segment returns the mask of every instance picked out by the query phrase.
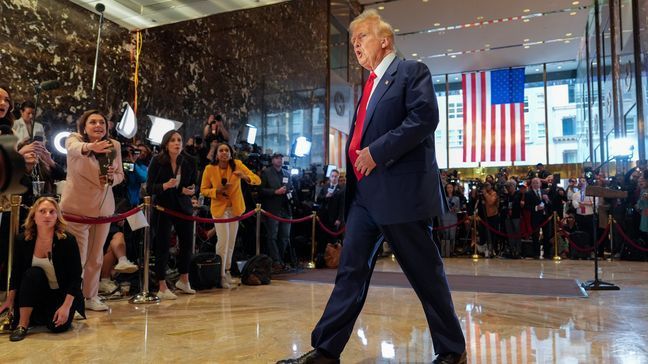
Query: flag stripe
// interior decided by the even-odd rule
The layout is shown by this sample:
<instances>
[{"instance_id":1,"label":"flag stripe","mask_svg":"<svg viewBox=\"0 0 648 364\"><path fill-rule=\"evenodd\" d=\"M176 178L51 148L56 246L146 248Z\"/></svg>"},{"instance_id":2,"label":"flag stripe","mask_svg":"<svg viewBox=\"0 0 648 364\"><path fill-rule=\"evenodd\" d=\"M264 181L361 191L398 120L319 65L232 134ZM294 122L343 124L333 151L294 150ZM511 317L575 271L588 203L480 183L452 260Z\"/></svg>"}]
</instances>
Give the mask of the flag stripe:
<instances>
[{"instance_id":1,"label":"flag stripe","mask_svg":"<svg viewBox=\"0 0 648 364\"><path fill-rule=\"evenodd\" d=\"M476 161L476 125L477 121L476 116L476 101L474 96L476 96L476 73L471 73L471 105L470 104L471 110L471 124L473 127L471 150L471 161Z\"/></svg>"},{"instance_id":2,"label":"flag stripe","mask_svg":"<svg viewBox=\"0 0 648 364\"><path fill-rule=\"evenodd\" d=\"M487 132L486 107L486 87L485 72L480 72L481 90L481 135L482 144L481 145L481 156L480 160L485 162L486 158L486 136Z\"/></svg>"},{"instance_id":3,"label":"flag stripe","mask_svg":"<svg viewBox=\"0 0 648 364\"><path fill-rule=\"evenodd\" d=\"M467 104L466 99L467 101L466 82L466 74L462 74L462 83L463 115L463 163L467 162L466 154L467 146Z\"/></svg>"},{"instance_id":4,"label":"flag stripe","mask_svg":"<svg viewBox=\"0 0 648 364\"><path fill-rule=\"evenodd\" d=\"M519 111L521 130L523 131L522 133L520 149L521 155L521 160L526 160L525 155L525 129L524 108L524 103L520 103L522 104L519 104L520 111Z\"/></svg>"}]
</instances>

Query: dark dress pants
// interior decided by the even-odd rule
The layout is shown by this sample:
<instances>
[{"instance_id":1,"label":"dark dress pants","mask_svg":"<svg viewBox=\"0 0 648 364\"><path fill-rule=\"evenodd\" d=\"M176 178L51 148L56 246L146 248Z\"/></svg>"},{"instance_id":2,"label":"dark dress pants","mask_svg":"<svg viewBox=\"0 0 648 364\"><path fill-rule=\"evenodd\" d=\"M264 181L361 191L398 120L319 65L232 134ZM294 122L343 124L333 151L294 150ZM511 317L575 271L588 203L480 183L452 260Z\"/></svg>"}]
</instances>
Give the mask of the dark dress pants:
<instances>
[{"instance_id":1,"label":"dark dress pants","mask_svg":"<svg viewBox=\"0 0 648 364\"><path fill-rule=\"evenodd\" d=\"M379 235L384 234L405 274L421 301L427 319L436 353L461 352L465 351L465 341L458 318L455 313L440 254L432 237L432 228L431 221L419 221L400 224L379 226L372 217L370 212L361 203L357 197L352 204L347 218L346 233L334 288L321 319L316 326L312 333L311 343L313 347L337 357L341 354L352 333L355 322L362 309L375 265L378 248L382 242Z\"/></svg>"}]
</instances>

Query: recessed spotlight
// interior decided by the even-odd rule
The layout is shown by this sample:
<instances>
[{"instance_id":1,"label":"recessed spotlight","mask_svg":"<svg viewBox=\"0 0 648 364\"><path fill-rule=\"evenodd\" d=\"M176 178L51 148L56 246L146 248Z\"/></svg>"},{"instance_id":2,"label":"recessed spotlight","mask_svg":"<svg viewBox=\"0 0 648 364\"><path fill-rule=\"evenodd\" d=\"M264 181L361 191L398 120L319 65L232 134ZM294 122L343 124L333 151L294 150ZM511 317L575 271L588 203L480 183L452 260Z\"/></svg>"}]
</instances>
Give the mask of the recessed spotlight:
<instances>
[{"instance_id":1,"label":"recessed spotlight","mask_svg":"<svg viewBox=\"0 0 648 364\"><path fill-rule=\"evenodd\" d=\"M536 67L535 72L539 72L540 70L541 69L537 68Z\"/></svg>"},{"instance_id":2,"label":"recessed spotlight","mask_svg":"<svg viewBox=\"0 0 648 364\"><path fill-rule=\"evenodd\" d=\"M568 15L573 16L577 14L577 12L572 12Z\"/></svg>"},{"instance_id":3,"label":"recessed spotlight","mask_svg":"<svg viewBox=\"0 0 648 364\"><path fill-rule=\"evenodd\" d=\"M530 9L524 9L523 12L526 13L530 12Z\"/></svg>"},{"instance_id":4,"label":"recessed spotlight","mask_svg":"<svg viewBox=\"0 0 648 364\"><path fill-rule=\"evenodd\" d=\"M485 44L485 47L488 48L492 45L490 44Z\"/></svg>"},{"instance_id":5,"label":"recessed spotlight","mask_svg":"<svg viewBox=\"0 0 648 364\"><path fill-rule=\"evenodd\" d=\"M423 62L423 60L421 59L417 59L418 62Z\"/></svg>"},{"instance_id":6,"label":"recessed spotlight","mask_svg":"<svg viewBox=\"0 0 648 364\"><path fill-rule=\"evenodd\" d=\"M579 5L579 1L574 1L573 0L572 5Z\"/></svg>"},{"instance_id":7,"label":"recessed spotlight","mask_svg":"<svg viewBox=\"0 0 648 364\"><path fill-rule=\"evenodd\" d=\"M524 48L527 49L531 47L529 45L525 45Z\"/></svg>"},{"instance_id":8,"label":"recessed spotlight","mask_svg":"<svg viewBox=\"0 0 648 364\"><path fill-rule=\"evenodd\" d=\"M378 10L383 10L386 8L384 6L380 6L379 5Z\"/></svg>"},{"instance_id":9,"label":"recessed spotlight","mask_svg":"<svg viewBox=\"0 0 648 364\"><path fill-rule=\"evenodd\" d=\"M568 37L572 36L572 33L567 33L564 35Z\"/></svg>"},{"instance_id":10,"label":"recessed spotlight","mask_svg":"<svg viewBox=\"0 0 648 364\"><path fill-rule=\"evenodd\" d=\"M412 53L412 57L416 57L419 55L416 53Z\"/></svg>"},{"instance_id":11,"label":"recessed spotlight","mask_svg":"<svg viewBox=\"0 0 648 364\"><path fill-rule=\"evenodd\" d=\"M439 79L436 80L437 84L438 83L442 81Z\"/></svg>"},{"instance_id":12,"label":"recessed spotlight","mask_svg":"<svg viewBox=\"0 0 648 364\"><path fill-rule=\"evenodd\" d=\"M564 43L570 43L570 40L565 40Z\"/></svg>"},{"instance_id":13,"label":"recessed spotlight","mask_svg":"<svg viewBox=\"0 0 648 364\"><path fill-rule=\"evenodd\" d=\"M424 2L428 2L430 0L421 0Z\"/></svg>"},{"instance_id":14,"label":"recessed spotlight","mask_svg":"<svg viewBox=\"0 0 648 364\"><path fill-rule=\"evenodd\" d=\"M476 18L477 20L481 20L485 18L482 16L477 16Z\"/></svg>"},{"instance_id":15,"label":"recessed spotlight","mask_svg":"<svg viewBox=\"0 0 648 364\"><path fill-rule=\"evenodd\" d=\"M527 38L523 40L525 41L523 42L528 42L531 40Z\"/></svg>"},{"instance_id":16,"label":"recessed spotlight","mask_svg":"<svg viewBox=\"0 0 648 364\"><path fill-rule=\"evenodd\" d=\"M454 80L458 80L460 78L455 76L454 79Z\"/></svg>"},{"instance_id":17,"label":"recessed spotlight","mask_svg":"<svg viewBox=\"0 0 648 364\"><path fill-rule=\"evenodd\" d=\"M436 27L440 26L441 24L437 22L437 23L432 24Z\"/></svg>"},{"instance_id":18,"label":"recessed spotlight","mask_svg":"<svg viewBox=\"0 0 648 364\"><path fill-rule=\"evenodd\" d=\"M447 49L447 52L453 52L453 49Z\"/></svg>"},{"instance_id":19,"label":"recessed spotlight","mask_svg":"<svg viewBox=\"0 0 648 364\"><path fill-rule=\"evenodd\" d=\"M452 54L454 55L451 55L451 58L456 58L456 55Z\"/></svg>"},{"instance_id":20,"label":"recessed spotlight","mask_svg":"<svg viewBox=\"0 0 648 364\"><path fill-rule=\"evenodd\" d=\"M562 69L562 66L558 65L557 68L558 69Z\"/></svg>"},{"instance_id":21,"label":"recessed spotlight","mask_svg":"<svg viewBox=\"0 0 648 364\"><path fill-rule=\"evenodd\" d=\"M522 21L526 23L530 21L530 19L524 19L524 20Z\"/></svg>"},{"instance_id":22,"label":"recessed spotlight","mask_svg":"<svg viewBox=\"0 0 648 364\"><path fill-rule=\"evenodd\" d=\"M394 32L400 32L400 30L401 29L398 28L394 29Z\"/></svg>"}]
</instances>

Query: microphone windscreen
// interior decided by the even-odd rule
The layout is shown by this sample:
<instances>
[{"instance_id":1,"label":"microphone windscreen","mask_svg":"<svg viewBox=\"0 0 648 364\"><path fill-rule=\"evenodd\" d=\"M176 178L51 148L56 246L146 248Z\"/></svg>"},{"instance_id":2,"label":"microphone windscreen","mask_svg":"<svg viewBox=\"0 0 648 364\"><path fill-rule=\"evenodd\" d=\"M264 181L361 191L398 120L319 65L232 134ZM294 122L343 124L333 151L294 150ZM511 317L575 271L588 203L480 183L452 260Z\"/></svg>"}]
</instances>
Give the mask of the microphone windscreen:
<instances>
[{"instance_id":1,"label":"microphone windscreen","mask_svg":"<svg viewBox=\"0 0 648 364\"><path fill-rule=\"evenodd\" d=\"M105 8L104 4L100 3L98 3L95 5L95 9L99 12L102 13L105 9Z\"/></svg>"},{"instance_id":2,"label":"microphone windscreen","mask_svg":"<svg viewBox=\"0 0 648 364\"><path fill-rule=\"evenodd\" d=\"M51 90L56 89L60 87L60 82L57 80L47 80L49 81L45 81L40 84L40 88L43 90Z\"/></svg>"}]
</instances>

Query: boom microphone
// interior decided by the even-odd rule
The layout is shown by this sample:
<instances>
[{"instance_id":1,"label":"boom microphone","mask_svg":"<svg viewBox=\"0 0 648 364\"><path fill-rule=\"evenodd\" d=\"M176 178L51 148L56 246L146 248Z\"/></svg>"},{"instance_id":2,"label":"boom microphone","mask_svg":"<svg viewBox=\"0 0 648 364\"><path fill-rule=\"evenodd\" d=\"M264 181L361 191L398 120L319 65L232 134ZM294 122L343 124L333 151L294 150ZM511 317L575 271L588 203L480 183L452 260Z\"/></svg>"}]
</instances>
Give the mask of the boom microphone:
<instances>
[{"instance_id":1,"label":"boom microphone","mask_svg":"<svg viewBox=\"0 0 648 364\"><path fill-rule=\"evenodd\" d=\"M61 86L59 81L57 80L49 80L41 83L39 86L40 89L48 91L48 90L52 90L57 89Z\"/></svg>"}]
</instances>

